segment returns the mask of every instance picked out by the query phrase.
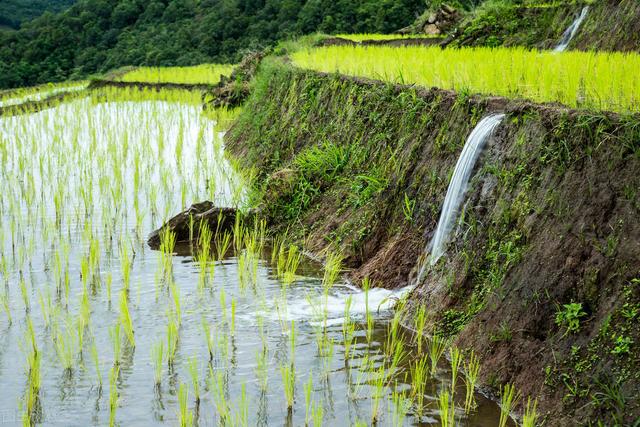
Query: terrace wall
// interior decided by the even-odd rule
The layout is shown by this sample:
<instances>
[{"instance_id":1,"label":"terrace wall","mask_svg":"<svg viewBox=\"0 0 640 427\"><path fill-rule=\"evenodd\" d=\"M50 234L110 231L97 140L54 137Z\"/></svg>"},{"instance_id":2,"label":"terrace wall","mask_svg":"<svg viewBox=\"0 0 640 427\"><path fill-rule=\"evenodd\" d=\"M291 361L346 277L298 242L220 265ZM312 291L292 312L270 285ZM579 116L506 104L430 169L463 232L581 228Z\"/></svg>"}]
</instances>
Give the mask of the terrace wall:
<instances>
[{"instance_id":1,"label":"terrace wall","mask_svg":"<svg viewBox=\"0 0 640 427\"><path fill-rule=\"evenodd\" d=\"M556 105L537 105L529 102L459 94L299 70L276 61L265 61L243 113L225 138L230 152L258 170L258 190L262 196L265 214L274 230L286 231L316 254L329 248L342 250L354 281L370 276L377 286L399 287L413 282L419 257L434 231L454 166L467 136L481 117L491 112L507 112L507 117L490 141L470 186L462 220L443 259L433 268L411 296L411 304L425 303L428 309L431 332L454 337L458 346L473 350L481 357L483 383L492 390L510 381L526 395L538 396L549 425L573 425L601 420L607 425L635 420L640 414L638 394L640 382L640 331L635 326L640 316L640 180L640 117L572 110ZM579 318L579 331L570 333L555 321L558 310L571 302L582 304L585 315ZM613 388L626 398L624 404L605 398Z\"/></svg>"}]
</instances>

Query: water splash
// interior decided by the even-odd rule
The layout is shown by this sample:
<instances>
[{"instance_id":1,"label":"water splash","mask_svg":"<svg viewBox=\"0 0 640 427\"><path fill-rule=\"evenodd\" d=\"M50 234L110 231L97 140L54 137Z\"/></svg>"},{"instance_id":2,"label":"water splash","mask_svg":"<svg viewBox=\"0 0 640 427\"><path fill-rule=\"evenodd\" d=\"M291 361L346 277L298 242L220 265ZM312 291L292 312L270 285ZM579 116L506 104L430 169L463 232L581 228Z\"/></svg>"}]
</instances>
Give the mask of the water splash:
<instances>
[{"instance_id":1,"label":"water splash","mask_svg":"<svg viewBox=\"0 0 640 427\"><path fill-rule=\"evenodd\" d=\"M504 118L505 114L492 114L482 119L473 130L466 141L464 147L458 160L450 183L447 192L435 234L431 243L425 250L426 254L431 246L430 263L432 265L442 256L448 238L458 213L476 162L488 138ZM416 283L420 283L427 264L425 259L422 263Z\"/></svg>"},{"instance_id":2,"label":"water splash","mask_svg":"<svg viewBox=\"0 0 640 427\"><path fill-rule=\"evenodd\" d=\"M554 52L561 52L565 51L571 41L577 32L581 24L585 18L589 10L589 6L584 6L580 14L567 29L563 34L562 38L559 44L554 48Z\"/></svg>"}]
</instances>

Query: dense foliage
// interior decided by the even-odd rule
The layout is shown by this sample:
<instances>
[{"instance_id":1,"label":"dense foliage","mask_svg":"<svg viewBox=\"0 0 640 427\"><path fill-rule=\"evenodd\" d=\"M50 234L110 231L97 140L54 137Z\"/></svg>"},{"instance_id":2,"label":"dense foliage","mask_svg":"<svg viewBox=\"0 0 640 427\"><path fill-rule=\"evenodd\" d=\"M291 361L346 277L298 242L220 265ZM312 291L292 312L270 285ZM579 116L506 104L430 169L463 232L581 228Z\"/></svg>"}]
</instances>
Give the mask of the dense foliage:
<instances>
[{"instance_id":1,"label":"dense foliage","mask_svg":"<svg viewBox=\"0 0 640 427\"><path fill-rule=\"evenodd\" d=\"M329 32L390 32L408 24L424 9L424 0L142 0L80 0L68 10L57 15L47 14L24 25L20 31L0 34L0 87L15 87L80 76L128 65L142 65L181 66L214 61L229 62L237 60L242 50L263 46L291 36L318 31Z\"/></svg>"},{"instance_id":2,"label":"dense foliage","mask_svg":"<svg viewBox=\"0 0 640 427\"><path fill-rule=\"evenodd\" d=\"M21 23L31 20L41 15L46 11L55 12L61 11L67 8L73 4L75 0L2 0L0 3L0 26L4 26L18 29Z\"/></svg>"}]
</instances>

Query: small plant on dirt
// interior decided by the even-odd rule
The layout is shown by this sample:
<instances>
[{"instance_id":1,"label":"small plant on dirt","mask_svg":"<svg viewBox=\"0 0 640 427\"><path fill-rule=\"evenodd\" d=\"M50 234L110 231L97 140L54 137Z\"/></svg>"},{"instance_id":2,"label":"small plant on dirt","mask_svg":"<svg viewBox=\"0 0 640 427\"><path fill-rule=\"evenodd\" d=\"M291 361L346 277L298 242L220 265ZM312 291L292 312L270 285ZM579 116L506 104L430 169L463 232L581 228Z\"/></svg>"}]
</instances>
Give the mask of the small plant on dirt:
<instances>
[{"instance_id":1,"label":"small plant on dirt","mask_svg":"<svg viewBox=\"0 0 640 427\"><path fill-rule=\"evenodd\" d=\"M406 221L411 222L413 221L413 216L416 203L415 198L414 200L410 199L406 193L404 194L403 213Z\"/></svg>"},{"instance_id":2,"label":"small plant on dirt","mask_svg":"<svg viewBox=\"0 0 640 427\"><path fill-rule=\"evenodd\" d=\"M616 337L614 344L614 348L610 352L615 355L620 355L629 354L631 350L631 345L635 342L629 337L624 336L620 335Z\"/></svg>"},{"instance_id":3,"label":"small plant on dirt","mask_svg":"<svg viewBox=\"0 0 640 427\"><path fill-rule=\"evenodd\" d=\"M556 312L555 321L557 325L565 329L564 336L570 333L577 333L580 329L580 319L587 315L583 310L582 303L571 303L569 304L564 304L563 307Z\"/></svg>"}]
</instances>

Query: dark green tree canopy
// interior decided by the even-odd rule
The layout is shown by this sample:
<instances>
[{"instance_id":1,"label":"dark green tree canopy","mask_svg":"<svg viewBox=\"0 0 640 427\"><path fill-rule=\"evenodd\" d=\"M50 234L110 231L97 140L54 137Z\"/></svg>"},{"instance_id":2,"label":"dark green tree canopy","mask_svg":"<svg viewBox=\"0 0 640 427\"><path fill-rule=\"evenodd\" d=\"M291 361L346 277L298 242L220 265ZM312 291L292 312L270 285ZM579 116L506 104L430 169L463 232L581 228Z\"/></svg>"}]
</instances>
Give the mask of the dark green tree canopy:
<instances>
[{"instance_id":1,"label":"dark green tree canopy","mask_svg":"<svg viewBox=\"0 0 640 427\"><path fill-rule=\"evenodd\" d=\"M0 33L0 88L30 85L100 72L126 65L188 65L210 61L224 62L237 60L242 50L265 46L286 38L317 31L332 32L390 32L410 24L425 7L424 0L80 0L65 11L57 14L46 13L32 21L24 23L19 31Z\"/></svg>"}]
</instances>

